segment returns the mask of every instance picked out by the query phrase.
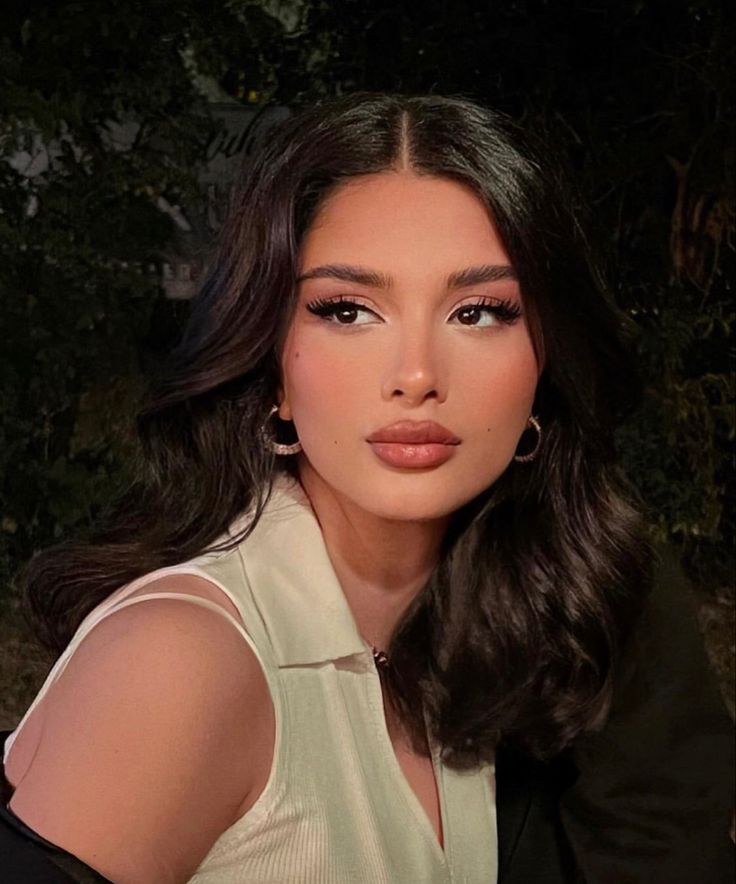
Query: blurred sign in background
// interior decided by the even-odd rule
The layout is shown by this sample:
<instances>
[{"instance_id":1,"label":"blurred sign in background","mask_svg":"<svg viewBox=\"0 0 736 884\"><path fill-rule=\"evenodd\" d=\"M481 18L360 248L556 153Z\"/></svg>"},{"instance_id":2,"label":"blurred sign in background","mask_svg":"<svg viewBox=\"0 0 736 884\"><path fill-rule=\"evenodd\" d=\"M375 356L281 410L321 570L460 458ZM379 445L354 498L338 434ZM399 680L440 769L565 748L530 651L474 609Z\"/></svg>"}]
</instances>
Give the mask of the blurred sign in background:
<instances>
[{"instance_id":1,"label":"blurred sign in background","mask_svg":"<svg viewBox=\"0 0 736 884\"><path fill-rule=\"evenodd\" d=\"M161 196L156 204L171 217L175 226L171 247L164 253L161 269L162 288L168 298L192 298L196 292L199 279L207 262L209 250L214 236L220 228L229 204L229 197L242 165L271 127L289 115L288 109L276 107L255 108L232 103L218 103L211 106L212 116L219 125L205 151L205 163L199 168L198 179L204 199L186 206L172 205Z\"/></svg>"},{"instance_id":2,"label":"blurred sign in background","mask_svg":"<svg viewBox=\"0 0 736 884\"><path fill-rule=\"evenodd\" d=\"M160 274L161 285L166 298L187 299L194 296L214 237L219 230L228 207L231 192L242 166L271 126L290 115L287 108L265 106L257 107L231 102L211 102L209 109L215 127L205 148L202 160L196 167L201 199L191 198L187 205L173 204L162 193L155 197L155 206L172 220L173 226L167 245L161 253L161 259L148 265L149 272ZM67 130L45 142L40 133L32 127L15 132L16 147L7 149L4 161L32 186L32 179L41 178L40 191L46 178L63 168L66 151L70 151L77 161L82 161L83 154ZM141 122L109 120L100 129L100 140L108 150L123 153L134 150L141 131ZM27 200L24 215L32 219L39 211L40 199L38 191L32 191ZM159 146L165 151L169 146L163 143Z\"/></svg>"}]
</instances>

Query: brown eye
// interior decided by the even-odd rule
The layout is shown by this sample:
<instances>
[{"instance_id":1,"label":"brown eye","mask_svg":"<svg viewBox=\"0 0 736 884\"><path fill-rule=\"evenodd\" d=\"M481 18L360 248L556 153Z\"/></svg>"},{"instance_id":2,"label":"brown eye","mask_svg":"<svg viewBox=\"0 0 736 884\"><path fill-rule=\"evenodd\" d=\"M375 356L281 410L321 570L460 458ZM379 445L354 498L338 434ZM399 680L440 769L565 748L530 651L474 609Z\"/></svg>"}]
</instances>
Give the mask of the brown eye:
<instances>
[{"instance_id":1,"label":"brown eye","mask_svg":"<svg viewBox=\"0 0 736 884\"><path fill-rule=\"evenodd\" d=\"M370 324L374 320L378 319L375 313L368 308L357 303L343 298L330 301L318 300L306 305L307 310L331 323L342 326Z\"/></svg>"},{"instance_id":2,"label":"brown eye","mask_svg":"<svg viewBox=\"0 0 736 884\"><path fill-rule=\"evenodd\" d=\"M356 307L343 307L336 310L334 314L333 314L339 323L344 324L351 324L357 319L358 311Z\"/></svg>"},{"instance_id":3,"label":"brown eye","mask_svg":"<svg viewBox=\"0 0 736 884\"><path fill-rule=\"evenodd\" d=\"M461 308L458 312L457 316L461 324L468 325L475 325L479 322L481 315L481 311L479 307L475 306Z\"/></svg>"},{"instance_id":4,"label":"brown eye","mask_svg":"<svg viewBox=\"0 0 736 884\"><path fill-rule=\"evenodd\" d=\"M488 328L496 326L513 324L521 315L521 309L518 304L507 301L494 300L481 301L464 305L457 309L450 318L467 327L477 327Z\"/></svg>"}]
</instances>

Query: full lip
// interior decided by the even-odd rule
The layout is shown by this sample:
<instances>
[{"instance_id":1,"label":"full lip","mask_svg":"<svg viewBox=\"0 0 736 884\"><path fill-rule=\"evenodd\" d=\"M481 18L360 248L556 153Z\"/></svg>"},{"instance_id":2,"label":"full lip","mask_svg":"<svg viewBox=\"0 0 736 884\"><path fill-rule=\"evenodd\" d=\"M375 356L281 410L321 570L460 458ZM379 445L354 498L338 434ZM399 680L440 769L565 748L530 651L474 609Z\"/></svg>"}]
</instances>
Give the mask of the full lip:
<instances>
[{"instance_id":1,"label":"full lip","mask_svg":"<svg viewBox=\"0 0 736 884\"><path fill-rule=\"evenodd\" d=\"M419 421L403 420L381 428L367 437L366 441L378 443L394 443L408 445L442 444L447 445L459 445L461 440L448 429L440 424L431 420Z\"/></svg>"}]
</instances>

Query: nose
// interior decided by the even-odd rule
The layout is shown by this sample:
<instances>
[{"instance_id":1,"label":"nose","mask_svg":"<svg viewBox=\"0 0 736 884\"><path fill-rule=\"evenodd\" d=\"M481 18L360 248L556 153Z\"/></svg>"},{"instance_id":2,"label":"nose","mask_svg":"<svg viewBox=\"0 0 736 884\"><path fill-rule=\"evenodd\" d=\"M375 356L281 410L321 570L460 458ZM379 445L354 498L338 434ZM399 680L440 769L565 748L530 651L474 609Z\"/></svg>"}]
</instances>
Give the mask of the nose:
<instances>
[{"instance_id":1,"label":"nose","mask_svg":"<svg viewBox=\"0 0 736 884\"><path fill-rule=\"evenodd\" d=\"M382 386L382 395L385 400L400 399L406 406L418 406L427 399L436 399L441 402L446 398L445 374L441 366L441 356L429 330L413 329L400 334L395 345L395 350L388 358Z\"/></svg>"}]
</instances>

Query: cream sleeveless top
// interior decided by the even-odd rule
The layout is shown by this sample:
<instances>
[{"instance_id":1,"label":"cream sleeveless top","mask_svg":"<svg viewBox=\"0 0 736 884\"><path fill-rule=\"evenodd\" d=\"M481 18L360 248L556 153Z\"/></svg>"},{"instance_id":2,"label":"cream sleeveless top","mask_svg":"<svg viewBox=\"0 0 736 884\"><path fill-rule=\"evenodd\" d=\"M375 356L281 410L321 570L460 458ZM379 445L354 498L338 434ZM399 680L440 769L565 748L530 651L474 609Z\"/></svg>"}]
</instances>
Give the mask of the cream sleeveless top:
<instances>
[{"instance_id":1,"label":"cream sleeveless top","mask_svg":"<svg viewBox=\"0 0 736 884\"><path fill-rule=\"evenodd\" d=\"M267 785L252 808L220 835L189 882L198 884L497 884L497 851L494 766L489 764L470 772L453 771L444 765L435 746L432 751L441 811L444 849L440 846L431 823L398 764L386 726L381 688L370 647L361 637L329 559L317 519L298 481L281 475L254 531L235 548L150 573L114 592L86 617L4 749L6 759L17 733L91 628L115 610L153 598L179 599L218 611L231 622L254 652L264 672L275 709L276 732L273 763ZM233 602L242 619L242 625L219 605L196 596L165 592L126 598L155 578L174 573L193 574L210 580Z\"/></svg>"}]
</instances>

